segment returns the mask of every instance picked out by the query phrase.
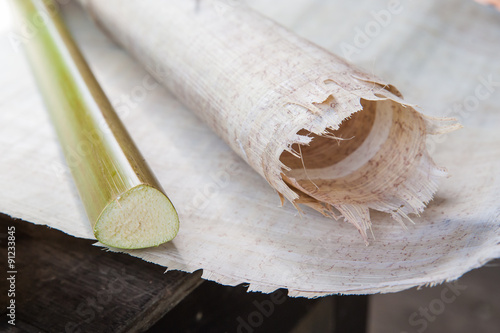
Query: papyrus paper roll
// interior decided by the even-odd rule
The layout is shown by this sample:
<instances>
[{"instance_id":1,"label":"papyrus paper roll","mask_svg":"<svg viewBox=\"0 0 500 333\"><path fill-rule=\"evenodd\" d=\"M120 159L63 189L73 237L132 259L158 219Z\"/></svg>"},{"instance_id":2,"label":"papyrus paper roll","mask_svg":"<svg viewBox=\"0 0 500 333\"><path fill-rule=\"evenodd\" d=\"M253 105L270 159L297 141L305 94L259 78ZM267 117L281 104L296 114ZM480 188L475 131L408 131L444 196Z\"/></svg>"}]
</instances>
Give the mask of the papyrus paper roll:
<instances>
[{"instance_id":1,"label":"papyrus paper roll","mask_svg":"<svg viewBox=\"0 0 500 333\"><path fill-rule=\"evenodd\" d=\"M302 38L236 1L200 0L103 1L81 0L85 8L108 34L137 58L149 71L202 119L283 197L296 205L302 203L333 217L341 215L358 229L366 242L371 223L369 209L385 212L404 225L403 219L412 213L419 214L436 191L438 179L446 175L446 171L433 163L426 149L425 141L428 134L440 133L459 127L454 121L433 119L424 116L403 100L397 89L358 69L341 58Z\"/></svg>"}]
</instances>

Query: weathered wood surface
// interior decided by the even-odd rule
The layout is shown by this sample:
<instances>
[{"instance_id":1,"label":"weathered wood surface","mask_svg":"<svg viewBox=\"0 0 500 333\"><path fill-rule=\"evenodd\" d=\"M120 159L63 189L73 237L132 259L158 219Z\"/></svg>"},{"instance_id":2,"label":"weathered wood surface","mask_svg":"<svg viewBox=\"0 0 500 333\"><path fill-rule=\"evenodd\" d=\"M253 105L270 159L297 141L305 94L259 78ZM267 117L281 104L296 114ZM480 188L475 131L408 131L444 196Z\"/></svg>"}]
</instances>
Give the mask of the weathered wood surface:
<instances>
[{"instance_id":1,"label":"weathered wood surface","mask_svg":"<svg viewBox=\"0 0 500 333\"><path fill-rule=\"evenodd\" d=\"M317 299L294 298L286 296L287 291L283 289L278 290L270 294L254 293L248 293L245 286L229 287L220 285L210 282L206 282L186 297L184 301L171 311L155 325L151 328L150 333L165 333L164 328L168 327L170 332L202 332L206 333L227 332L249 333L272 332L284 332L299 333L306 332L365 333L368 317L367 308L369 296L330 296Z\"/></svg>"},{"instance_id":2,"label":"weathered wood surface","mask_svg":"<svg viewBox=\"0 0 500 333\"><path fill-rule=\"evenodd\" d=\"M21 332L137 332L147 329L177 304L203 281L198 273L190 274L178 271L165 272L165 268L133 258L123 254L109 253L98 247L93 246L94 241L74 238L59 231L2 216L0 220L0 231L2 238L0 244L1 271L0 292L1 316L0 331ZM16 227L16 328L12 327L8 324L4 305L7 300L5 271L6 247L5 235L8 225Z\"/></svg>"},{"instance_id":3,"label":"weathered wood surface","mask_svg":"<svg viewBox=\"0 0 500 333\"><path fill-rule=\"evenodd\" d=\"M367 297L353 296L334 296L312 300L288 297L286 290L281 289L269 295L258 293L248 293L246 286L229 287L207 282L198 287L203 281L198 273L190 274L178 271L164 272L164 268L123 254L108 253L92 245L93 241L74 238L57 230L16 220L0 215L0 256L3 264L6 254L5 232L9 226L16 226L16 327L8 324L4 304L7 304L7 284L3 275L0 284L0 302L1 306L0 332L142 332L220 332L224 331L281 332L319 325L307 316L320 320L321 332L342 332L341 327L349 327L351 332L364 332L367 316Z\"/></svg>"}]
</instances>

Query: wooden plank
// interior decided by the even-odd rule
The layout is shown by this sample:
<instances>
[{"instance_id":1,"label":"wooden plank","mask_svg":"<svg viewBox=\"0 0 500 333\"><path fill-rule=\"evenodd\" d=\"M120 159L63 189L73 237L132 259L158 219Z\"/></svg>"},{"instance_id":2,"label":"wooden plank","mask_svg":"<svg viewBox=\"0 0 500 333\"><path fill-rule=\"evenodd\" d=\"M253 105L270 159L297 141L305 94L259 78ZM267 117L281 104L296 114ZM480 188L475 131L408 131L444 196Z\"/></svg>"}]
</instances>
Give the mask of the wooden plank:
<instances>
[{"instance_id":1,"label":"wooden plank","mask_svg":"<svg viewBox=\"0 0 500 333\"><path fill-rule=\"evenodd\" d=\"M7 257L6 232L9 226L16 227L16 327L9 325L3 305L0 323L0 332L141 332L151 327L150 332L179 331L197 331L212 332L232 330L244 332L289 331L295 328L304 326L303 320L322 301L337 305L344 300L360 298L356 296L329 297L313 300L286 297L287 290L278 290L272 294L248 293L245 286L231 287L219 285L213 282L207 282L192 292L202 281L199 273L191 274L175 271L164 274L164 268L126 255L106 252L92 245L94 241L75 238L53 229L0 216L0 261L3 268ZM366 319L360 308L354 309L344 304L339 308L350 309L339 318L335 313L317 315L306 323L306 327L313 327L321 323L321 328L329 327L332 320L351 326ZM4 276L0 282L0 304L7 304L7 284ZM5 275L7 270L2 268L1 274Z\"/></svg>"},{"instance_id":2,"label":"wooden plank","mask_svg":"<svg viewBox=\"0 0 500 333\"><path fill-rule=\"evenodd\" d=\"M192 274L176 271L164 273L164 268L124 254L110 253L92 245L95 241L75 238L53 229L13 220L3 215L0 219L0 254L1 269L0 294L1 313L0 332L8 329L12 332L34 331L41 332L138 332L146 330L171 309L202 282L200 272ZM6 235L7 227L13 225L16 229L16 322L21 324L13 329L7 322L5 303L9 301L7 295L6 265L7 259Z\"/></svg>"},{"instance_id":3,"label":"wooden plank","mask_svg":"<svg viewBox=\"0 0 500 333\"><path fill-rule=\"evenodd\" d=\"M234 287L220 285L211 281L207 281L184 299L180 304L161 319L148 331L152 333L175 332L236 332L240 333L285 332L297 333L306 332L327 332L340 333L344 332L361 333L366 332L368 296L364 295L329 296L315 299L293 298L287 296L287 291L283 289L278 290L271 294L264 294L256 292L248 293L245 285Z\"/></svg>"},{"instance_id":4,"label":"wooden plank","mask_svg":"<svg viewBox=\"0 0 500 333\"><path fill-rule=\"evenodd\" d=\"M369 297L366 295L351 295L347 296L336 296L336 300L334 312L335 321L335 327L334 332L364 333L367 329L368 311Z\"/></svg>"},{"instance_id":5,"label":"wooden plank","mask_svg":"<svg viewBox=\"0 0 500 333\"><path fill-rule=\"evenodd\" d=\"M292 298L287 296L287 290L280 289L271 294L264 294L256 292L247 293L247 287L243 285L234 287L220 285L213 282L207 281L188 296L174 309L168 313L150 329L149 333L178 332L203 332L207 333L224 332L254 333L263 332L290 332L299 322L321 299Z\"/></svg>"}]
</instances>

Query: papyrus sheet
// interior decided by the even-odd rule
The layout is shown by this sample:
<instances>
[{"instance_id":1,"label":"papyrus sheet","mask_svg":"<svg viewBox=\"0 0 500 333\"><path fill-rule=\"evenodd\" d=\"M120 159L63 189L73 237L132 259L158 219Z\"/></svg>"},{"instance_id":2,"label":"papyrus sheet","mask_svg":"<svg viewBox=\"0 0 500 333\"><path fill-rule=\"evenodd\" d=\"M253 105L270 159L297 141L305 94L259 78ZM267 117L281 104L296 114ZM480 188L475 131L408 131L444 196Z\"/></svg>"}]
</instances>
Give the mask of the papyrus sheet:
<instances>
[{"instance_id":1,"label":"papyrus sheet","mask_svg":"<svg viewBox=\"0 0 500 333\"><path fill-rule=\"evenodd\" d=\"M442 181L435 198L420 217L411 217L415 223L405 230L384 213L372 213L374 239L367 248L356 230L344 222L329 219L310 209L301 217L290 203L282 207L275 191L225 144L123 51L105 37L76 7L64 6L75 36L95 73L128 129L177 208L181 221L181 230L175 240L158 248L130 253L172 269L191 271L202 269L204 278L232 285L247 282L250 290L269 292L278 288L288 288L290 295L310 297L333 293L368 293L396 291L415 286L453 279L499 255L500 127L500 65L497 60L500 53L500 18L498 12L466 0L434 2L430 1L404 2L395 10L384 1L341 2L300 1L296 2L255 0L251 5L301 35L394 83L409 102L417 104L429 115L458 117L465 129L432 139L427 143L436 163L447 167L451 177ZM31 222L48 225L78 237L93 237L44 107L22 53L16 51L9 31L4 31L1 38L0 115L0 211Z\"/></svg>"}]
</instances>

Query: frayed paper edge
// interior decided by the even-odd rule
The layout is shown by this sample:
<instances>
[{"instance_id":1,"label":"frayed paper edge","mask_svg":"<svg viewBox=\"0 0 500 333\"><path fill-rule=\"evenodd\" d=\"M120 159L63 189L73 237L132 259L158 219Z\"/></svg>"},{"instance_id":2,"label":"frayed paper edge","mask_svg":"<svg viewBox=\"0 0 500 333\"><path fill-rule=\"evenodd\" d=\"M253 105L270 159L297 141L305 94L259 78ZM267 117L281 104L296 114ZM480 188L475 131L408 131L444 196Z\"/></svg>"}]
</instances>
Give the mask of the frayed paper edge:
<instances>
[{"instance_id":1,"label":"frayed paper edge","mask_svg":"<svg viewBox=\"0 0 500 333\"><path fill-rule=\"evenodd\" d=\"M420 112L417 107L404 101L400 92L394 87L371 78L366 78L351 74L337 76L326 76L295 91L287 99L285 106L294 105L299 106L312 113L320 120L315 119L315 124L302 124L294 133L303 129L320 136L324 135L330 130L337 130L343 121L355 113L362 110L361 100L378 101L390 100L405 108L409 108L423 119L426 126L426 135L443 134L462 128L454 118L437 118L426 116ZM333 207L343 216L345 220L354 225L359 232L366 245L369 244L367 231L372 229L369 208L387 213L405 229L405 220L413 223L408 214L420 215L433 197L438 188L439 179L447 177L446 169L436 166L427 150L424 148L418 166L414 168L414 174L404 181L399 191L391 194L394 198L390 201L373 202L368 205L358 205L335 203L314 202L314 198L306 204L326 216L338 218L334 213ZM270 167L265 177L274 189L278 192L281 199L286 198L301 212L298 205L307 194L302 192L298 187L290 187L294 180L284 177L284 172L291 169L278 159L285 150L296 157L297 153L291 147L295 144L302 145L310 143L311 138L295 134L289 136L283 146L279 147L273 155L273 160L267 162ZM316 106L326 101L331 96L341 107L326 114ZM300 97L309 95L316 94L313 98L309 97L308 103L304 103ZM336 81L330 77L340 77Z\"/></svg>"}]
</instances>

